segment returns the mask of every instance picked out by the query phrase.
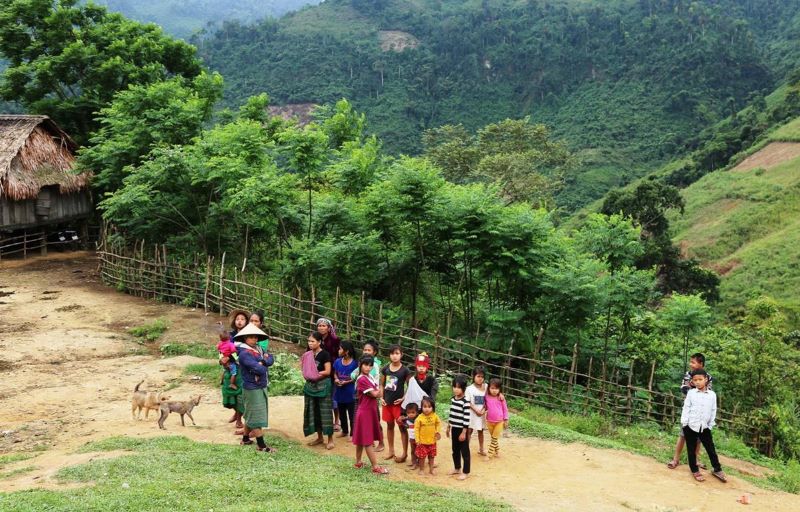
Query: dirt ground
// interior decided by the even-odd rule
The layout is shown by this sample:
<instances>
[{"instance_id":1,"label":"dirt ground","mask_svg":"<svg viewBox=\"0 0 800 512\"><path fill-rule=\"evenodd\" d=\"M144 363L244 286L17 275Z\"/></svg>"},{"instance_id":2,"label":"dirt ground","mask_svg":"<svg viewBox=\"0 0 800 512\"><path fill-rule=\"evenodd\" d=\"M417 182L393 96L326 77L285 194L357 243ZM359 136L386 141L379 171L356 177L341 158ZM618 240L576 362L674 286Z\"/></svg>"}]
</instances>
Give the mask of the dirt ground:
<instances>
[{"instance_id":1,"label":"dirt ground","mask_svg":"<svg viewBox=\"0 0 800 512\"><path fill-rule=\"evenodd\" d=\"M211 341L216 315L182 307L166 305L124 295L101 285L91 253L54 254L44 259L0 262L0 453L39 451L37 457L5 466L3 472L33 465L37 470L0 479L0 492L36 488L67 489L52 477L60 468L120 453L74 454L75 450L89 441L120 435L134 436L183 435L199 441L236 444L217 390L190 379L168 393L177 399L200 393L206 396L194 413L198 426L181 427L177 416L169 416L166 432L159 430L152 414L149 421L130 419L130 393L136 383L146 378L146 389L159 389L180 375L183 366L199 360L186 356L163 358L143 350L125 330L163 316L171 322L164 341ZM800 496L764 490L735 477L727 485L710 478L702 484L692 481L685 465L671 471L657 461L629 453L513 436L500 441L504 458L488 461L478 456L473 442L473 474L466 484L444 475L451 466L445 439L440 444L439 476L424 478L408 472L403 466L390 464L391 479L419 481L447 488L464 488L508 502L520 510L555 511L559 510L718 511L741 507L735 499L746 492L752 494L751 511L800 511ZM270 402L270 434L302 441L302 397L271 397ZM340 439L332 452L351 457L354 449ZM23 391L22 383L37 382L33 388Z\"/></svg>"},{"instance_id":2,"label":"dirt ground","mask_svg":"<svg viewBox=\"0 0 800 512\"><path fill-rule=\"evenodd\" d=\"M768 170L789 160L800 157L800 143L790 142L772 142L756 153L748 157L731 170L733 172L744 172L758 168L762 168Z\"/></svg>"}]
</instances>

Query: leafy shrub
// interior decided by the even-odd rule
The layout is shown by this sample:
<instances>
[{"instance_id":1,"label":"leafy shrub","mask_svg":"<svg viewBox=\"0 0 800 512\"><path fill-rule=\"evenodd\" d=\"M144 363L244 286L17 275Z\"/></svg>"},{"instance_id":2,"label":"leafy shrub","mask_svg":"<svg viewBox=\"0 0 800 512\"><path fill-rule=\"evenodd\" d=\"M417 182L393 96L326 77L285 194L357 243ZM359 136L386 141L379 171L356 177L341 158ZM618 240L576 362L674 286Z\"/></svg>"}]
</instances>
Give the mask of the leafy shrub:
<instances>
[{"instance_id":1,"label":"leafy shrub","mask_svg":"<svg viewBox=\"0 0 800 512\"><path fill-rule=\"evenodd\" d=\"M284 353L274 354L275 360L273 365L269 370L269 376L270 382L269 393L272 395L301 395L305 381L299 367L299 357L294 354Z\"/></svg>"}]
</instances>

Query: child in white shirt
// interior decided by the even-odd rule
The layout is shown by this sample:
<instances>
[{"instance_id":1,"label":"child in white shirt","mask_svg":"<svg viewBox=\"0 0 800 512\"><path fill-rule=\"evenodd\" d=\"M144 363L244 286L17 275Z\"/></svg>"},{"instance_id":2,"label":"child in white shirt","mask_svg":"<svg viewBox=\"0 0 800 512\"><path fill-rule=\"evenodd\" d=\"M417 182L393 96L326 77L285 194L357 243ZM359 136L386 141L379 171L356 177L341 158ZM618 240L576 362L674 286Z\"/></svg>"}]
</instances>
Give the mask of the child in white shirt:
<instances>
[{"instance_id":1,"label":"child in white shirt","mask_svg":"<svg viewBox=\"0 0 800 512\"><path fill-rule=\"evenodd\" d=\"M717 406L715 393L708 388L708 374L703 368L691 372L694 388L688 391L684 404L681 417L681 424L685 436L690 469L694 478L698 481L704 481L705 479L700 472L697 464L696 447L698 440L702 443L708 455L713 468L712 475L726 483L727 478L721 467L715 448L711 431L714 426Z\"/></svg>"}]
</instances>

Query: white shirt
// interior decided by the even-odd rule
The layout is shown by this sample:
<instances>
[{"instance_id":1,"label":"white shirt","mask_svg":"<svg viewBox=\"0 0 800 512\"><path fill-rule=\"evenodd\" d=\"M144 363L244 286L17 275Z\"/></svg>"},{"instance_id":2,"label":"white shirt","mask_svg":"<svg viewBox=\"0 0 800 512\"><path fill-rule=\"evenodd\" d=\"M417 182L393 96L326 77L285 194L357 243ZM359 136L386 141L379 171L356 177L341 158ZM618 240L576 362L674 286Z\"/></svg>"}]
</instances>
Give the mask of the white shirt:
<instances>
[{"instance_id":1,"label":"white shirt","mask_svg":"<svg viewBox=\"0 0 800 512\"><path fill-rule=\"evenodd\" d=\"M690 429L696 432L701 432L706 429L710 429L714 427L717 407L716 394L707 388L702 392L694 388L687 393L684 404L681 416L681 426L690 426Z\"/></svg>"}]
</instances>

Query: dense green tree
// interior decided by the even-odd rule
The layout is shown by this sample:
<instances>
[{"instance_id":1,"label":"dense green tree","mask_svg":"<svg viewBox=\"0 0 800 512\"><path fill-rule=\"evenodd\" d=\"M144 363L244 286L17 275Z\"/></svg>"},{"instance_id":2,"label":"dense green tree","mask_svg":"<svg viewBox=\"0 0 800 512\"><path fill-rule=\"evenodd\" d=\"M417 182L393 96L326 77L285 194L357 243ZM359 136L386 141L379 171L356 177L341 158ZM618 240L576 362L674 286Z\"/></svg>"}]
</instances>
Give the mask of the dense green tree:
<instances>
[{"instance_id":1,"label":"dense green tree","mask_svg":"<svg viewBox=\"0 0 800 512\"><path fill-rule=\"evenodd\" d=\"M151 24L145 25L127 19L118 14L108 14L104 8L91 4L82 5L76 0L11 0L0 7L0 52L10 62L0 82L0 98L19 101L28 112L49 115L79 142L83 143L98 126L94 114L108 104L116 92L127 89L131 85L152 83L177 75L189 78L197 76L202 71L193 46L163 34L160 28Z\"/></svg>"}]
</instances>

